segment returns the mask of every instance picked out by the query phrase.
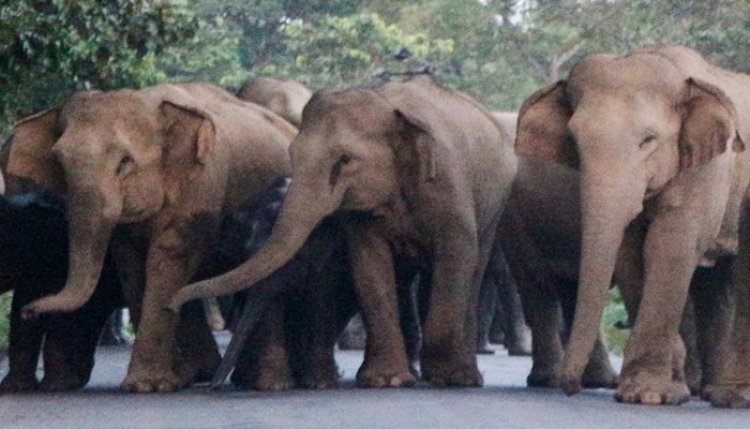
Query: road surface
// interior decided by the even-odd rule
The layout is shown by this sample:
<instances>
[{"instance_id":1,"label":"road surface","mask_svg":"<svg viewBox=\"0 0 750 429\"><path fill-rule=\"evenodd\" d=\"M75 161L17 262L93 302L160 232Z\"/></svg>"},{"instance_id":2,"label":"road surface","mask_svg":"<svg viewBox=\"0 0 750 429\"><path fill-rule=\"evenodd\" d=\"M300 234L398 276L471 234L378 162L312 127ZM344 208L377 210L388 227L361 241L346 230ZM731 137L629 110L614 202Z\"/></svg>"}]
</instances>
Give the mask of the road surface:
<instances>
[{"instance_id":1,"label":"road surface","mask_svg":"<svg viewBox=\"0 0 750 429\"><path fill-rule=\"evenodd\" d=\"M45 428L99 429L104 428L322 428L410 429L567 428L654 428L663 429L710 428L750 428L750 410L715 410L697 399L680 407L653 407L619 404L614 401L610 390L587 391L570 399L556 389L525 389L525 377L530 367L530 358L509 357L500 350L493 356L479 356L480 367L485 377L485 387L480 389L440 389L422 385L407 389L358 389L353 386L353 378L362 359L361 352L346 351L336 354L343 375L342 386L336 390L318 391L297 390L274 393L236 391L229 387L217 393L205 387L197 387L174 394L133 395L119 392L117 386L125 375L129 354L129 347L100 348L91 382L84 391L62 394L26 394L0 397L0 429ZM0 375L7 371L5 363L0 366ZM221 343L226 344L226 336L220 336Z\"/></svg>"}]
</instances>

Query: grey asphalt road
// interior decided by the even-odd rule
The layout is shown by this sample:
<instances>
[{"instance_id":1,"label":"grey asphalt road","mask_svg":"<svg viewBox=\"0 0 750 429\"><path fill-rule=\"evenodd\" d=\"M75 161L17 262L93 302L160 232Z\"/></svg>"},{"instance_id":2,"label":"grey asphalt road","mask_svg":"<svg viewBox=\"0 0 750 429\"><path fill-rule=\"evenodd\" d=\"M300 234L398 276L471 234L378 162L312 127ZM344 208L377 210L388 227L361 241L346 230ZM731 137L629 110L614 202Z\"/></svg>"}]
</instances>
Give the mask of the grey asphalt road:
<instances>
[{"instance_id":1,"label":"grey asphalt road","mask_svg":"<svg viewBox=\"0 0 750 429\"><path fill-rule=\"evenodd\" d=\"M0 397L0 429L31 428L71 428L75 429L126 428L355 428L379 429L414 428L440 429L507 428L660 428L750 428L750 411L713 409L697 399L680 407L650 407L619 404L614 401L610 390L587 391L570 399L556 389L525 389L525 377L530 368L530 358L510 357L500 350L493 356L479 356L480 367L485 377L485 387L480 389L440 389L422 385L407 389L358 389L353 386L353 378L362 359L361 352L337 352L337 360L343 375L342 386L336 390L318 391L295 390L275 393L236 391L229 386L219 393L200 386L174 394L131 395L119 392L116 387L125 375L129 353L128 347L100 348L91 382L84 391L62 394L26 394ZM7 369L3 364L0 371L3 376ZM226 344L226 336L220 336L221 343Z\"/></svg>"}]
</instances>

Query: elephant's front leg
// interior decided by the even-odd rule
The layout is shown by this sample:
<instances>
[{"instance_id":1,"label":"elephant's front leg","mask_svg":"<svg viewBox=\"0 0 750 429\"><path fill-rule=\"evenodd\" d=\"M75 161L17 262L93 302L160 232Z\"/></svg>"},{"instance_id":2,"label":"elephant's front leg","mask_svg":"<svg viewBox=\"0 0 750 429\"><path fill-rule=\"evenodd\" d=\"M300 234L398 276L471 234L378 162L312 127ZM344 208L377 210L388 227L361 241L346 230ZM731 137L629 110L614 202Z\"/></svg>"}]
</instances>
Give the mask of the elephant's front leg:
<instances>
[{"instance_id":1,"label":"elephant's front leg","mask_svg":"<svg viewBox=\"0 0 750 429\"><path fill-rule=\"evenodd\" d=\"M175 346L175 331L178 321L178 316L164 309L173 295L188 281L197 268L205 242L173 227L165 230L152 239L146 263L146 282L142 304L139 324L127 376L121 386L124 390L139 393L174 391L194 381L179 378L174 368Z\"/></svg>"},{"instance_id":2,"label":"elephant's front leg","mask_svg":"<svg viewBox=\"0 0 750 429\"><path fill-rule=\"evenodd\" d=\"M723 345L719 360L718 372L715 381L703 391L703 396L709 400L713 406L727 408L750 408L750 204L745 205L740 222L739 251L733 266L731 288L735 303L734 319L732 325L731 335L727 342Z\"/></svg>"},{"instance_id":3,"label":"elephant's front leg","mask_svg":"<svg viewBox=\"0 0 750 429\"><path fill-rule=\"evenodd\" d=\"M436 240L434 249L433 272L429 303L429 309L423 329L423 345L421 355L421 370L423 379L435 385L444 386L480 386L484 383L477 366L476 353L476 337L477 333L476 312L478 301L478 294L491 247L494 234L483 237L486 241L481 257L476 231L467 228L456 231L444 231Z\"/></svg>"},{"instance_id":4,"label":"elephant's front leg","mask_svg":"<svg viewBox=\"0 0 750 429\"><path fill-rule=\"evenodd\" d=\"M355 285L367 334L364 362L357 375L357 384L366 387L399 387L413 384L416 380L410 370L400 326L400 319L397 300L396 281L392 252L388 242L381 236L374 225L366 224L347 225L347 235L350 246L350 257Z\"/></svg>"},{"instance_id":5,"label":"elephant's front leg","mask_svg":"<svg viewBox=\"0 0 750 429\"><path fill-rule=\"evenodd\" d=\"M634 327L624 353L625 358L618 388L615 397L618 401L636 403L677 405L689 400L690 393L685 380L683 371L675 371L676 364L682 368L685 350L678 331L691 280L697 261L698 227L695 223L696 215L675 208L672 212L659 216L651 223L644 244L644 288Z\"/></svg>"},{"instance_id":6,"label":"elephant's front leg","mask_svg":"<svg viewBox=\"0 0 750 429\"><path fill-rule=\"evenodd\" d=\"M36 375L37 366L44 333L41 321L37 320L23 320L20 315L20 308L39 297L30 294L22 289L17 289L14 293L10 318L9 351L8 349L9 371L0 384L0 394L35 390L39 384Z\"/></svg>"}]
</instances>

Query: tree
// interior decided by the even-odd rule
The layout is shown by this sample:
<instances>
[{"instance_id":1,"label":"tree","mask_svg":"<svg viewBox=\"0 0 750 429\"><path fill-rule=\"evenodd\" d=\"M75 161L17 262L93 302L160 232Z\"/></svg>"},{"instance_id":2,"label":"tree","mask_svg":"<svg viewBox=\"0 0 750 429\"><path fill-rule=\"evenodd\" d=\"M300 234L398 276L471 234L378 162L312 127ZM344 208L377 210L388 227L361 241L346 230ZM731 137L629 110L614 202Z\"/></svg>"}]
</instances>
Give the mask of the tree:
<instances>
[{"instance_id":1,"label":"tree","mask_svg":"<svg viewBox=\"0 0 750 429\"><path fill-rule=\"evenodd\" d=\"M140 86L156 82L160 78L154 63L165 47L191 37L197 25L195 18L185 9L183 2L136 0L19 0L0 8L0 77L0 128L7 128L9 123L20 116L54 105L75 90L94 88L106 89L127 86Z\"/></svg>"}]
</instances>

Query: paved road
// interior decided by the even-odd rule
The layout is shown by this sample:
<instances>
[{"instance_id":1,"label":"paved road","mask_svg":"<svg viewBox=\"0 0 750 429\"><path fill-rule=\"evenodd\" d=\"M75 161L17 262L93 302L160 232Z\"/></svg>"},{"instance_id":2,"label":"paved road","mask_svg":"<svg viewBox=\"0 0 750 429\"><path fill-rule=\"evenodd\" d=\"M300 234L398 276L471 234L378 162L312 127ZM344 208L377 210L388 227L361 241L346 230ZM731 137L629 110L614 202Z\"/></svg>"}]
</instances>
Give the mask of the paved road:
<instances>
[{"instance_id":1,"label":"paved road","mask_svg":"<svg viewBox=\"0 0 750 429\"><path fill-rule=\"evenodd\" d=\"M530 367L530 358L509 357L503 353L479 357L486 384L483 389L437 389L422 385L409 389L366 390L353 387L353 378L362 359L360 352L338 352L337 357L343 376L342 388L326 391L293 391L274 393L235 391L229 387L221 392L210 391L205 387L197 387L175 394L129 395L118 392L117 386L125 374L129 351L125 346L100 349L91 383L84 391L65 394L30 394L0 397L0 428L71 428L75 429L126 428L365 428L453 429L494 428L629 428L744 428L750 427L750 411L715 410L696 399L681 407L651 407L624 405L613 402L611 390L589 391L569 399L556 390L524 388L524 379ZM7 370L3 364L0 375Z\"/></svg>"}]
</instances>

